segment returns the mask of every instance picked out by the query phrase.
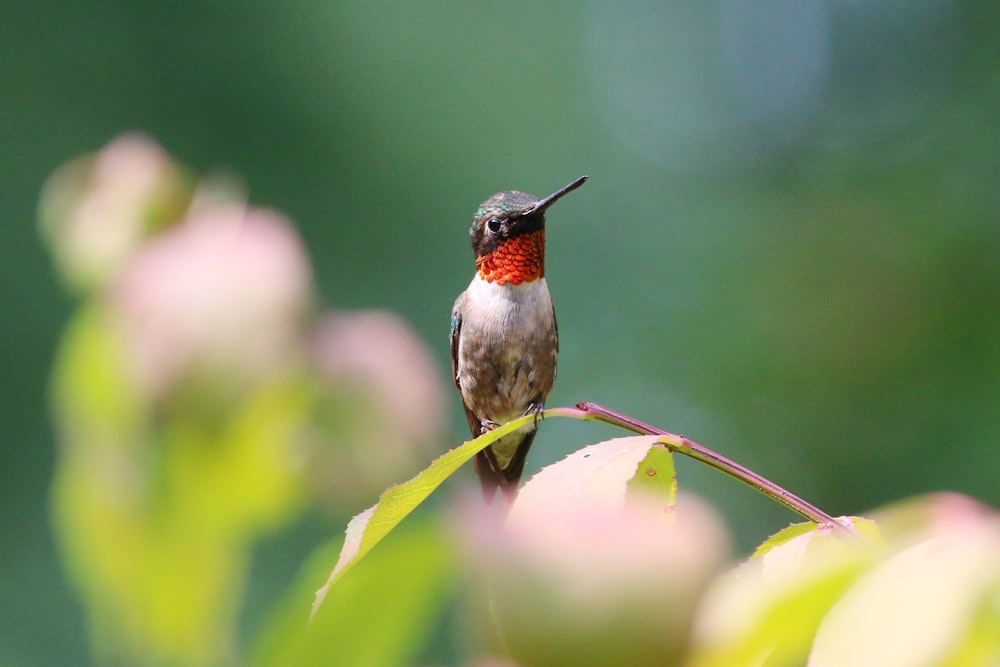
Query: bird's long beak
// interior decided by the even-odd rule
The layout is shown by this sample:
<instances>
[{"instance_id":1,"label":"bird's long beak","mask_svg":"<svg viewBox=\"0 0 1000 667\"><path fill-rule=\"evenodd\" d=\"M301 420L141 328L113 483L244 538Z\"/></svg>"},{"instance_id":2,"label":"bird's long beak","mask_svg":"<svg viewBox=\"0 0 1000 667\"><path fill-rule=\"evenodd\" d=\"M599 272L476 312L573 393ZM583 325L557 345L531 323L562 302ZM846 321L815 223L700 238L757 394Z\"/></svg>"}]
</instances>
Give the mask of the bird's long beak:
<instances>
[{"instance_id":1,"label":"bird's long beak","mask_svg":"<svg viewBox=\"0 0 1000 667\"><path fill-rule=\"evenodd\" d=\"M550 205L566 194L576 189L580 186L589 178L585 175L580 177L541 200L533 207L523 212L522 216L526 217L544 212Z\"/></svg>"}]
</instances>

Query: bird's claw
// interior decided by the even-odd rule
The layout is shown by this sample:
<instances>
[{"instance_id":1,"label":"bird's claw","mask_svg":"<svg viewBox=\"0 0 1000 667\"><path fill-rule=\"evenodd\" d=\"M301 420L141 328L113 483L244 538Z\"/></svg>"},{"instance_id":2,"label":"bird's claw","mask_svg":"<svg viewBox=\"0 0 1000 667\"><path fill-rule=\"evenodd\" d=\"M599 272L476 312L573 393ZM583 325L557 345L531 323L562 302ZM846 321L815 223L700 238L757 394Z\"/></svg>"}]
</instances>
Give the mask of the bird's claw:
<instances>
[{"instance_id":1,"label":"bird's claw","mask_svg":"<svg viewBox=\"0 0 1000 667\"><path fill-rule=\"evenodd\" d=\"M483 419L479 421L483 432L491 431L501 426L498 423L488 419Z\"/></svg>"},{"instance_id":2,"label":"bird's claw","mask_svg":"<svg viewBox=\"0 0 1000 667\"><path fill-rule=\"evenodd\" d=\"M528 407L525 413L525 416L532 415L534 419L533 425L536 427L543 418L544 406L541 402L533 402Z\"/></svg>"}]
</instances>

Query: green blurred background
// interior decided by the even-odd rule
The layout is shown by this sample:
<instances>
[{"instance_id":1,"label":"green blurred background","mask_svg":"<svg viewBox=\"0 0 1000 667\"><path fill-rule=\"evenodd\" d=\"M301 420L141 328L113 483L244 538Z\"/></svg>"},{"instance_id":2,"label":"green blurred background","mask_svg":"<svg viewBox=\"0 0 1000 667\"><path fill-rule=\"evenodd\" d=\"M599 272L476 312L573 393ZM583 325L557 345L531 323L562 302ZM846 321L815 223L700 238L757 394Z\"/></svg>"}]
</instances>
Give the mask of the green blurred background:
<instances>
[{"instance_id":1,"label":"green blurred background","mask_svg":"<svg viewBox=\"0 0 1000 667\"><path fill-rule=\"evenodd\" d=\"M324 300L336 308L387 307L406 317L436 352L447 382L447 324L451 303L474 272L466 231L477 204L497 190L520 189L542 196L583 173L592 179L549 214L548 277L562 328L560 372L549 406L596 400L728 454L835 514L855 513L902 496L948 488L1000 505L1000 116L1000 6L988 0L810 0L586 3L98 2L62 0L11 4L0 19L0 92L2 103L0 310L2 353L0 472L0 665L79 665L86 650L82 613L61 572L47 516L55 449L45 404L51 356L73 305L56 281L34 225L38 192L48 174L66 159L98 149L123 130L147 131L178 159L204 172L221 167L243 176L254 203L279 209L295 220L308 246ZM744 550L796 517L716 473L682 462L680 485L719 506ZM248 595L249 609L272 602L310 549L359 508L344 508L343 517L319 517L262 547ZM613 431L575 423L548 423L528 460L529 472ZM457 395L451 410L455 442L465 438Z\"/></svg>"}]
</instances>

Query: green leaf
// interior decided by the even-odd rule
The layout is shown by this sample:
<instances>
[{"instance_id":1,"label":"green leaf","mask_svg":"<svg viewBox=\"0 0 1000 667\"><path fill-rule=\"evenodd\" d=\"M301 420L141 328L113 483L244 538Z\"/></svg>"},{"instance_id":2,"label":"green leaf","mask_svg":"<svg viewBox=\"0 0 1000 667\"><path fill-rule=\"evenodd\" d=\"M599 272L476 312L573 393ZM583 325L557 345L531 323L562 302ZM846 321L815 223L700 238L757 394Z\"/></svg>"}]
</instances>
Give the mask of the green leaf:
<instances>
[{"instance_id":1,"label":"green leaf","mask_svg":"<svg viewBox=\"0 0 1000 667\"><path fill-rule=\"evenodd\" d=\"M349 523L343 548L336 564L327 581L316 593L313 605L313 616L317 613L331 586L358 561L362 558L450 476L477 453L502 437L530 423L536 416L530 415L512 421L463 444L434 460L431 465L407 482L388 488L380 497L378 503L355 516Z\"/></svg>"},{"instance_id":2,"label":"green leaf","mask_svg":"<svg viewBox=\"0 0 1000 667\"><path fill-rule=\"evenodd\" d=\"M793 525L773 536L755 552L753 558L722 579L706 600L701 611L700 635L692 664L701 667L729 667L741 665L791 665L804 664L817 628L830 609L857 578L875 563L882 550L873 544L845 540L828 529L821 529L810 523Z\"/></svg>"},{"instance_id":3,"label":"green leaf","mask_svg":"<svg viewBox=\"0 0 1000 667\"><path fill-rule=\"evenodd\" d=\"M338 540L325 545L314 553L291 592L257 637L251 662L254 667L283 667L287 665L348 665L362 667L388 667L415 663L433 626L453 588L454 561L450 544L436 525L423 521L408 525L391 536L379 550L344 577L309 623L307 610L314 590L324 576L331 559L341 545Z\"/></svg>"},{"instance_id":4,"label":"green leaf","mask_svg":"<svg viewBox=\"0 0 1000 667\"><path fill-rule=\"evenodd\" d=\"M644 461L648 460L652 449L666 449L654 446L661 440L659 435L616 438L585 447L544 468L531 478L520 491L510 513L510 520L537 510L584 504L603 508L624 505L629 486ZM672 467L659 456L648 465L657 465L668 475Z\"/></svg>"},{"instance_id":5,"label":"green leaf","mask_svg":"<svg viewBox=\"0 0 1000 667\"><path fill-rule=\"evenodd\" d=\"M677 496L677 486L676 471L672 454L666 446L659 444L650 447L646 457L639 463L634 476L627 484L627 494L629 498L637 494L656 499L663 499L667 507L672 507L676 504Z\"/></svg>"},{"instance_id":6,"label":"green leaf","mask_svg":"<svg viewBox=\"0 0 1000 667\"><path fill-rule=\"evenodd\" d=\"M95 303L87 303L74 318L62 342L54 379L59 436L59 453L52 491L53 519L63 558L86 611L96 662L103 664L221 664L233 650L238 604L246 581L252 540L289 522L304 502L300 460L296 444L311 398L294 377L257 387L212 420L192 419L190 411L160 411L154 416L149 402L131 384L111 315Z\"/></svg>"},{"instance_id":7,"label":"green leaf","mask_svg":"<svg viewBox=\"0 0 1000 667\"><path fill-rule=\"evenodd\" d=\"M111 313L98 304L91 302L77 310L67 326L59 345L55 363L52 389L59 434L63 441L74 441L93 448L102 448L113 454L133 448L148 430L148 408L130 381L121 343L114 327Z\"/></svg>"},{"instance_id":8,"label":"green leaf","mask_svg":"<svg viewBox=\"0 0 1000 667\"><path fill-rule=\"evenodd\" d=\"M775 548L781 546L802 535L822 532L814 522L803 522L790 525L776 533L759 545L749 559L753 560L762 557ZM849 517L851 523L866 540L873 544L883 544L878 526L875 522L861 517Z\"/></svg>"},{"instance_id":9,"label":"green leaf","mask_svg":"<svg viewBox=\"0 0 1000 667\"><path fill-rule=\"evenodd\" d=\"M809 663L889 667L922 664L947 665L996 665L1000 660L999 621L1000 597L1000 524L995 518L954 512L950 517L934 517L926 538L897 552L855 582L825 619L817 632Z\"/></svg>"}]
</instances>

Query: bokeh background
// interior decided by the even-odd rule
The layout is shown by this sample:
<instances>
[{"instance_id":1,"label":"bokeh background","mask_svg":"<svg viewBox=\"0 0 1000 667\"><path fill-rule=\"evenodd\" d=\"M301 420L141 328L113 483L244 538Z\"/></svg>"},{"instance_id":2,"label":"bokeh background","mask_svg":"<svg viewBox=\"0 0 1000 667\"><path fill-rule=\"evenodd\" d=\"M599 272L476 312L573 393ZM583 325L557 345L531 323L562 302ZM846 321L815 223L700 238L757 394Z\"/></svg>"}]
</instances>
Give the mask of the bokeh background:
<instances>
[{"instance_id":1,"label":"bokeh background","mask_svg":"<svg viewBox=\"0 0 1000 667\"><path fill-rule=\"evenodd\" d=\"M59 285L35 225L38 195L49 173L68 158L99 149L122 131L141 130L198 171L228 170L242 177L253 203L284 211L305 239L323 300L335 308L386 308L406 318L437 354L441 377L448 382L447 324L451 303L474 272L466 231L477 204L497 190L520 189L541 196L584 173L592 179L549 213L548 276L561 326L560 372L549 406L598 401L717 449L836 514L854 513L911 494L949 488L1000 505L1000 50L1000 7L988 0L814 0L576 3L242 2L108 3L64 0L11 4L0 19L1 179L0 306L3 381L0 385L0 665L79 665L87 651L82 611L60 567L49 517L49 492L56 452L47 398L52 356L73 303ZM796 517L719 474L681 462L680 485L717 505L744 550ZM248 609L273 601L308 552L360 507L314 516L259 547L248 594ZM547 422L527 463L530 471L612 433L593 425ZM456 395L449 415L453 436L441 451L466 436Z\"/></svg>"}]
</instances>

